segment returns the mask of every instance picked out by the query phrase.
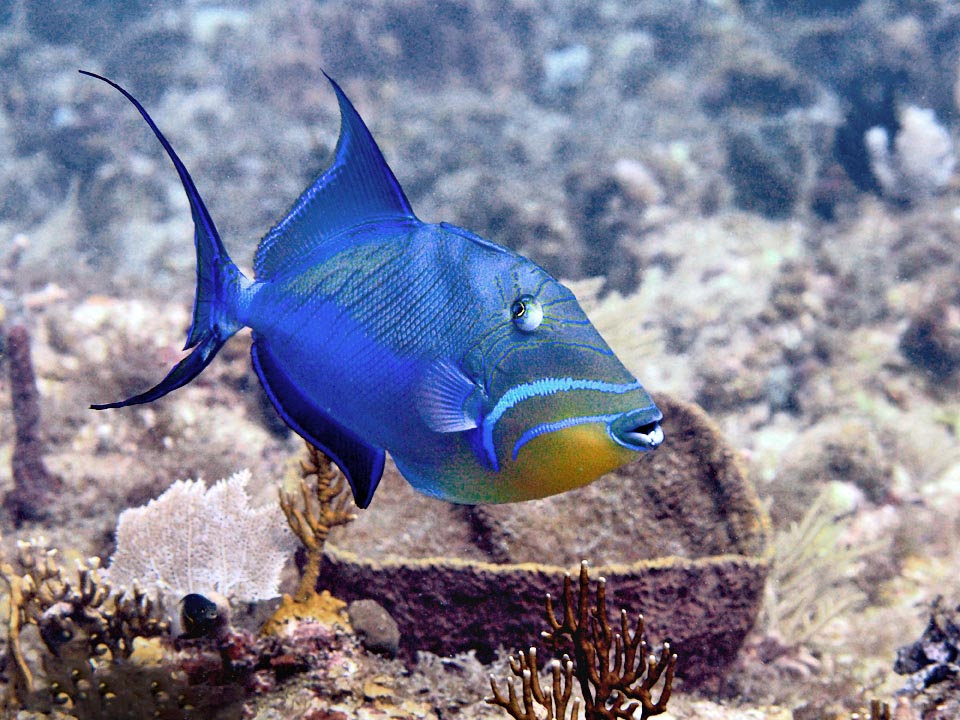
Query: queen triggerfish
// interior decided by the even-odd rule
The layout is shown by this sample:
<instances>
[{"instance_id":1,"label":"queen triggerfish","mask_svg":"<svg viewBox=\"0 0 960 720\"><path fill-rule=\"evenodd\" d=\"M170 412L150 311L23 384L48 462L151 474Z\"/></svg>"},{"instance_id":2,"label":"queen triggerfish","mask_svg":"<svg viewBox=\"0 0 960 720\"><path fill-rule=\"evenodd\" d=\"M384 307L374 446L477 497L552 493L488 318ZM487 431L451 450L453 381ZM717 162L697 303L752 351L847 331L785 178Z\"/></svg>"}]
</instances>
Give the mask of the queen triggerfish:
<instances>
[{"instance_id":1,"label":"queen triggerfish","mask_svg":"<svg viewBox=\"0 0 960 720\"><path fill-rule=\"evenodd\" d=\"M91 406L99 410L151 402L188 383L208 365L226 341L242 327L252 328L252 364L277 412L295 432L330 456L346 475L359 508L369 505L382 474L387 450L404 476L420 492L458 503L497 503L539 498L583 485L662 443L661 411L588 320L571 291L530 260L458 226L420 222L357 111L337 83L328 77L339 102L341 128L333 162L299 198L288 213L261 241L254 257L255 279L247 278L232 261L187 169L142 105L127 91L107 78L83 71L112 85L135 106L171 159L188 197L195 228L198 285L185 349L193 349L157 386L125 401Z\"/></svg>"}]
</instances>

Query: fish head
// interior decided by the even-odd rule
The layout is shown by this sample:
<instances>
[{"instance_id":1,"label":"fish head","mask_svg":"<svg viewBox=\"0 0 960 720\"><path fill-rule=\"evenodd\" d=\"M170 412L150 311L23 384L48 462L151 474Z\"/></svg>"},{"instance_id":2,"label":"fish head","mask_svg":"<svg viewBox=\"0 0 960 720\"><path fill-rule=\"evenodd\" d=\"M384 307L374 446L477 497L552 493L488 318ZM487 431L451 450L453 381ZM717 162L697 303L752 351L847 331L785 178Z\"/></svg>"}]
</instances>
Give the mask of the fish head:
<instances>
[{"instance_id":1,"label":"fish head","mask_svg":"<svg viewBox=\"0 0 960 720\"><path fill-rule=\"evenodd\" d=\"M482 390L476 430L473 435L474 449L480 461L506 481L501 490L513 500L541 497L581 486L659 446L663 440L662 414L646 390L617 357L583 311L573 293L536 264L520 256L512 254L511 261L488 285L485 316L490 320L466 359L467 372L478 378Z\"/></svg>"}]
</instances>

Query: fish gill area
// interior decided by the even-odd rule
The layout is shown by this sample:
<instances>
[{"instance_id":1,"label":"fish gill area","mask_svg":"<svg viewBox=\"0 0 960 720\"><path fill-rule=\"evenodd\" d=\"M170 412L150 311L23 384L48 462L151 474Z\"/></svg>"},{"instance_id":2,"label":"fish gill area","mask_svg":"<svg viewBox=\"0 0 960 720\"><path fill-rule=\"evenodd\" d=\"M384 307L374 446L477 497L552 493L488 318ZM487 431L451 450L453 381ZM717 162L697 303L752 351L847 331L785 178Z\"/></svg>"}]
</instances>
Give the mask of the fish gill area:
<instances>
[{"instance_id":1,"label":"fish gill area","mask_svg":"<svg viewBox=\"0 0 960 720\"><path fill-rule=\"evenodd\" d=\"M523 688L525 666L565 678L539 633L576 634L576 626L554 628L542 600L590 602L606 587L611 618L623 606L654 659L638 684L673 681L668 705L645 700L635 717L802 720L937 720L960 717L960 191L955 168L960 125L960 10L948 0L658 0L652 1L425 0L39 3L0 1L0 497L3 713L19 718L178 717L310 718L539 718L558 708L506 699L504 678ZM191 217L175 173L135 113L77 69L108 74L140 97L189 168L234 258L247 269L257 242L331 158L340 121L324 70L348 90L422 220L454 222L522 253L568 283L604 338L664 407L664 446L623 470L557 498L502 507L456 507L415 494L391 465L371 506L348 521L332 490L314 507L297 483L325 475L276 416L250 367L248 334L231 340L199 380L152 405L98 413L88 408L151 387L181 355L195 278ZM99 567L125 547L120 514L155 500L154 522L135 521L139 547L160 551L163 530L199 516L222 530L203 550L251 550L250 572L266 571L268 544L297 557L278 570L285 600L250 598L231 607L232 634L205 624L177 597L162 611L137 594L112 595ZM212 633L214 647L169 644L171 617L186 635ZM276 508L270 536L249 544L254 513ZM213 510L216 488L241 499L230 512ZM583 559L590 575L564 594L564 572L576 577ZM212 483L247 468L253 480ZM320 583L294 590L312 566ZM589 718L605 710L580 697Z\"/></svg>"}]
</instances>

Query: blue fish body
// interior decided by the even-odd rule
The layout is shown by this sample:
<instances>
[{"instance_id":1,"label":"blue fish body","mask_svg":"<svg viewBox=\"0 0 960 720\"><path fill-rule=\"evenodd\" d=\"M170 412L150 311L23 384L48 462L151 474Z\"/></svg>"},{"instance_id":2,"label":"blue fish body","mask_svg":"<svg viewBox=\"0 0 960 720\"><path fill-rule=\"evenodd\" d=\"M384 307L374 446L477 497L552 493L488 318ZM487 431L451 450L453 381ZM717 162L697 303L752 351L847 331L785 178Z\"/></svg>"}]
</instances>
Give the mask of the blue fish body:
<instances>
[{"instance_id":1,"label":"blue fish body","mask_svg":"<svg viewBox=\"0 0 960 720\"><path fill-rule=\"evenodd\" d=\"M333 163L302 195L284 219L262 239L254 260L255 280L247 279L230 259L188 171L141 104L113 81L94 75L115 87L135 105L171 158L191 203L198 263L197 294L186 348L193 350L155 388L121 402L92 406L99 409L150 402L196 378L230 336L245 326L253 330L252 358L255 370L277 411L294 431L332 457L349 480L358 506L367 507L381 477L386 450L390 452L402 474L419 491L457 503L508 502L542 497L585 484L662 443L661 413L648 394L605 343L568 289L526 258L454 225L424 223L416 218L401 188L355 108L331 78L341 110L341 131Z\"/></svg>"}]
</instances>

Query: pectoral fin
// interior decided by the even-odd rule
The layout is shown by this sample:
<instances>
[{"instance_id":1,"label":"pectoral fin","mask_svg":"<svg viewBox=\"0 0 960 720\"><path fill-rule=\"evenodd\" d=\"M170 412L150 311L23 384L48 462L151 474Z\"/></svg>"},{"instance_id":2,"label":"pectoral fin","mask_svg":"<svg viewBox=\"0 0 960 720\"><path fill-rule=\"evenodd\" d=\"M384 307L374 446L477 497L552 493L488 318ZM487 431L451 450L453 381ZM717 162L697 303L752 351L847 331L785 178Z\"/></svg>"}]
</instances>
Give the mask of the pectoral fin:
<instances>
[{"instance_id":1,"label":"pectoral fin","mask_svg":"<svg viewBox=\"0 0 960 720\"><path fill-rule=\"evenodd\" d=\"M434 363L427 371L421 384L417 399L418 409L425 423L434 431L442 433L461 432L478 427L482 393L475 383L456 366L448 361L441 360Z\"/></svg>"},{"instance_id":2,"label":"pectoral fin","mask_svg":"<svg viewBox=\"0 0 960 720\"><path fill-rule=\"evenodd\" d=\"M253 366L274 406L286 423L299 435L326 454L338 465L350 484L357 506L364 509L368 506L382 476L385 458L384 450L370 445L325 413L300 391L261 339L255 337L252 349Z\"/></svg>"}]
</instances>

